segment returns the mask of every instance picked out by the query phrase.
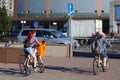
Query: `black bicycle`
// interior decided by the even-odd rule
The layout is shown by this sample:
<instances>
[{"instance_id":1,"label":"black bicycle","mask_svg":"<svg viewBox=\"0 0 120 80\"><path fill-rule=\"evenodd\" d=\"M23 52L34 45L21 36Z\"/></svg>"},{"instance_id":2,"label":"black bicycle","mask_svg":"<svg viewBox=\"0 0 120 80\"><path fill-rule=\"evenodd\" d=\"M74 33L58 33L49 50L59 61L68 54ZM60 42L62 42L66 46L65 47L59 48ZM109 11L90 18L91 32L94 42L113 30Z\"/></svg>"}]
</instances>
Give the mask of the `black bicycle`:
<instances>
[{"instance_id":1,"label":"black bicycle","mask_svg":"<svg viewBox=\"0 0 120 80\"><path fill-rule=\"evenodd\" d=\"M30 54L26 55L22 55L20 57L19 67L20 69L20 73L24 75L25 76L29 76L31 74L33 67L34 62L32 56L31 58ZM39 68L39 72L42 73L45 71L45 70L41 56L37 53L36 52L37 62L37 67ZM23 62L23 57L25 56L25 60Z\"/></svg>"},{"instance_id":2,"label":"black bicycle","mask_svg":"<svg viewBox=\"0 0 120 80\"><path fill-rule=\"evenodd\" d=\"M93 60L93 71L94 75L98 75L100 72L104 72L105 70L103 68L103 63L102 59L100 55L99 55L95 56L95 58ZM106 64L107 70L109 68L109 64L108 57L107 55Z\"/></svg>"}]
</instances>

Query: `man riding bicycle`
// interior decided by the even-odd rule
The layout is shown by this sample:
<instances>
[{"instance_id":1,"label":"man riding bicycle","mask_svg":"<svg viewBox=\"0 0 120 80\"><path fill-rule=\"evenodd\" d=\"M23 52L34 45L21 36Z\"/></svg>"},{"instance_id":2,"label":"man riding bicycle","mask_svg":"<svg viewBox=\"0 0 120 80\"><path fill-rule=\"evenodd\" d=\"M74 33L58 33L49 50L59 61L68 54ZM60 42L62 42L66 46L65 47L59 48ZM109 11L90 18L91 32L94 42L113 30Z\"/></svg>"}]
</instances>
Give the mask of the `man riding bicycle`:
<instances>
[{"instance_id":1,"label":"man riding bicycle","mask_svg":"<svg viewBox=\"0 0 120 80\"><path fill-rule=\"evenodd\" d=\"M37 53L36 49L32 48L37 45L41 45L35 36L36 36L36 31L34 30L30 30L27 37L23 43L24 43L24 53L26 58L28 54L27 53L31 54L29 55L32 56L34 60L34 64L33 67L35 72L36 72L40 69L36 67L37 64L36 51Z\"/></svg>"},{"instance_id":2,"label":"man riding bicycle","mask_svg":"<svg viewBox=\"0 0 120 80\"><path fill-rule=\"evenodd\" d=\"M111 48L112 47L109 41L107 40L106 39L103 35L98 32L97 31L95 35L92 39L92 50L96 55L100 55L102 57L103 63L103 69L104 71L107 70L106 63L106 61L107 57L106 59L107 55L106 46L109 46ZM95 42L98 44L93 44Z\"/></svg>"}]
</instances>

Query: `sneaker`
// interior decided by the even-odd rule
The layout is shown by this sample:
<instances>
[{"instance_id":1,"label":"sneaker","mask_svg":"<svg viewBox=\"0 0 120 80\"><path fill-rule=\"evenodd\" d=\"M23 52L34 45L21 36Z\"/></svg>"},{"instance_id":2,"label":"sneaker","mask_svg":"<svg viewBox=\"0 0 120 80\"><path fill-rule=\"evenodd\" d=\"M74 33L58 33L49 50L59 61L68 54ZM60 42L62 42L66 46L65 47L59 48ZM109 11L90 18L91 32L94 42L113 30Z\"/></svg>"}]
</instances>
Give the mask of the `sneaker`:
<instances>
[{"instance_id":1,"label":"sneaker","mask_svg":"<svg viewBox=\"0 0 120 80\"><path fill-rule=\"evenodd\" d=\"M103 66L103 72L106 72L108 69L106 66Z\"/></svg>"},{"instance_id":2,"label":"sneaker","mask_svg":"<svg viewBox=\"0 0 120 80\"><path fill-rule=\"evenodd\" d=\"M35 68L34 69L35 72L39 71L39 68L37 67Z\"/></svg>"},{"instance_id":3,"label":"sneaker","mask_svg":"<svg viewBox=\"0 0 120 80\"><path fill-rule=\"evenodd\" d=\"M24 70L23 73L26 74L26 70Z\"/></svg>"}]
</instances>

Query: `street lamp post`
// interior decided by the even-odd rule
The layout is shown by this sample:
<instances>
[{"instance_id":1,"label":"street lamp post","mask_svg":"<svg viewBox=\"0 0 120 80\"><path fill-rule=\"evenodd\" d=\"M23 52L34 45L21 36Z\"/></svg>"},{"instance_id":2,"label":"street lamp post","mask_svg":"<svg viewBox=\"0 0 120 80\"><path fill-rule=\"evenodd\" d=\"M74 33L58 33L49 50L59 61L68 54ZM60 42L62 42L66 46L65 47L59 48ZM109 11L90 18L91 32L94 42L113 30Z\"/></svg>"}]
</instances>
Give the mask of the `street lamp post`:
<instances>
[{"instance_id":1,"label":"street lamp post","mask_svg":"<svg viewBox=\"0 0 120 80\"><path fill-rule=\"evenodd\" d=\"M25 23L27 22L25 21L21 21L22 27L23 28Z\"/></svg>"}]
</instances>

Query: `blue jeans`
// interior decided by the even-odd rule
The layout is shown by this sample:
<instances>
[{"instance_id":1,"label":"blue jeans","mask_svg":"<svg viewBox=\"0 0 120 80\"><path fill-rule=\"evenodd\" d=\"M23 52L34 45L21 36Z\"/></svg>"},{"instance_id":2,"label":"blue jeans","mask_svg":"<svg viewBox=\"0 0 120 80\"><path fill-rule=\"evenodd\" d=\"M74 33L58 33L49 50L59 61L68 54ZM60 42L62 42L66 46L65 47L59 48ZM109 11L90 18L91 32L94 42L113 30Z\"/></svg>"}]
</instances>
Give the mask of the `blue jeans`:
<instances>
[{"instance_id":1,"label":"blue jeans","mask_svg":"<svg viewBox=\"0 0 120 80\"><path fill-rule=\"evenodd\" d=\"M26 47L28 48L24 48L24 52L25 58L28 54L32 55L36 52L35 51L32 47Z\"/></svg>"},{"instance_id":2,"label":"blue jeans","mask_svg":"<svg viewBox=\"0 0 120 80\"><path fill-rule=\"evenodd\" d=\"M104 50L103 50L100 55L101 55L102 59L103 58L107 57L107 52Z\"/></svg>"}]
</instances>

